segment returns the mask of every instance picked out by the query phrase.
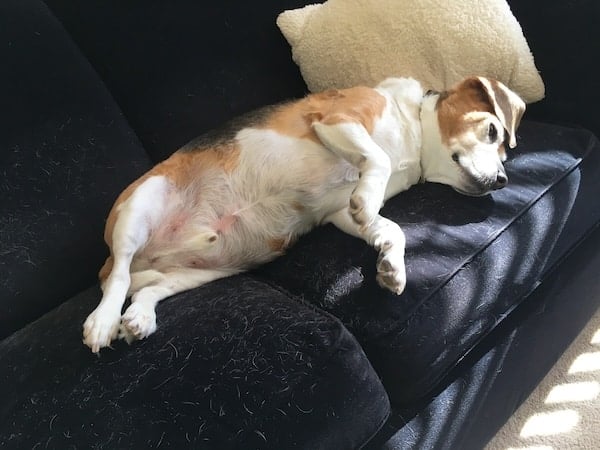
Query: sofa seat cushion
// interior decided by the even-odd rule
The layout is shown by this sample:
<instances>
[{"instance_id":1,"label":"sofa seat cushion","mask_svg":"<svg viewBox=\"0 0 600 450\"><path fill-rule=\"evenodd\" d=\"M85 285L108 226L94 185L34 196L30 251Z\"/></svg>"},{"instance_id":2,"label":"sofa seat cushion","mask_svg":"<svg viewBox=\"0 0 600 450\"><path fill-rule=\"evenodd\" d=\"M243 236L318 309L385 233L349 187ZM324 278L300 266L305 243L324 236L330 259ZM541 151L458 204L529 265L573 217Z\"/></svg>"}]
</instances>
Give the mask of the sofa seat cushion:
<instances>
[{"instance_id":1,"label":"sofa seat cushion","mask_svg":"<svg viewBox=\"0 0 600 450\"><path fill-rule=\"evenodd\" d=\"M519 144L506 164L509 181L508 187L480 199L461 196L448 187L435 184L418 185L388 201L381 213L400 224L406 235L407 288L400 297L378 287L375 280L376 252L363 243L328 226L306 236L284 257L257 271L263 279L311 302L339 317L361 343L371 362L382 378L393 402L406 404L426 395L443 376L537 286L551 267L559 262L600 219L600 204L597 199L600 188L600 145L595 137L587 131L524 121L519 130Z\"/></svg>"},{"instance_id":2,"label":"sofa seat cushion","mask_svg":"<svg viewBox=\"0 0 600 450\"><path fill-rule=\"evenodd\" d=\"M164 300L158 307L158 331L149 338L129 346L121 341L95 356L81 343L81 324L101 296L98 288L87 290L0 343L0 358L3 367L0 385L0 448L69 448L73 445L92 448L202 448L219 449L240 448L305 449L359 448L381 427L389 413L389 403L382 385L357 342L337 319L246 276L236 276Z\"/></svg>"}]
</instances>

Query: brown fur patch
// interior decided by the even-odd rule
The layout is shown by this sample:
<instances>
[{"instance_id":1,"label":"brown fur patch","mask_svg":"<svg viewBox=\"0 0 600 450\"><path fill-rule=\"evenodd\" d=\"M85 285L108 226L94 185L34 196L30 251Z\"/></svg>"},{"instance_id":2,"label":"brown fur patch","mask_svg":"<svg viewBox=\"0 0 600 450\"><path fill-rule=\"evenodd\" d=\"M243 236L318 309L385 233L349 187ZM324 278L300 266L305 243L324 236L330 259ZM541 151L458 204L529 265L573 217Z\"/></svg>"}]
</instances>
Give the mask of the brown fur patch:
<instances>
[{"instance_id":1,"label":"brown fur patch","mask_svg":"<svg viewBox=\"0 0 600 450\"><path fill-rule=\"evenodd\" d=\"M107 258L105 262L101 268L98 275L101 284L105 281L112 270L113 264L113 259L112 255Z\"/></svg>"},{"instance_id":2,"label":"brown fur patch","mask_svg":"<svg viewBox=\"0 0 600 450\"><path fill-rule=\"evenodd\" d=\"M150 175L163 175L170 179L178 188L183 188L188 185L205 171L219 169L229 174L236 169L239 161L240 149L234 141L233 142L221 144L217 146L199 151L176 152L166 160L156 166L150 171Z\"/></svg>"},{"instance_id":3,"label":"brown fur patch","mask_svg":"<svg viewBox=\"0 0 600 450\"><path fill-rule=\"evenodd\" d=\"M151 176L165 176L178 188L183 189L195 179L202 176L203 172L209 170L222 170L227 173L231 173L238 166L240 150L234 141L218 145L213 148L204 149L199 151L176 152L164 161L158 164L132 183L119 195L112 208L107 219L105 227L104 238L112 253L112 238L114 227L118 217L118 206L130 198L141 184Z\"/></svg>"},{"instance_id":4,"label":"brown fur patch","mask_svg":"<svg viewBox=\"0 0 600 450\"><path fill-rule=\"evenodd\" d=\"M284 238L270 238L267 243L270 249L275 252L279 253L283 253L287 247L288 243L288 240Z\"/></svg>"},{"instance_id":5,"label":"brown fur patch","mask_svg":"<svg viewBox=\"0 0 600 450\"><path fill-rule=\"evenodd\" d=\"M301 203L297 201L293 201L291 205L294 210L298 212L302 212L306 209L305 206Z\"/></svg>"},{"instance_id":6,"label":"brown fur patch","mask_svg":"<svg viewBox=\"0 0 600 450\"><path fill-rule=\"evenodd\" d=\"M375 90L367 87L354 87L349 89L337 90L330 90L320 93L309 95L303 99L280 106L265 122L261 127L272 129L286 136L309 139L316 142L320 142L312 127L313 122L319 122L331 125L346 122L361 123L371 134L377 119L381 116L386 105L386 99Z\"/></svg>"},{"instance_id":7,"label":"brown fur patch","mask_svg":"<svg viewBox=\"0 0 600 450\"><path fill-rule=\"evenodd\" d=\"M303 100L283 105L274 112L260 128L272 129L281 134L292 137L304 139L308 139L315 142L320 142L311 126L313 121L318 119L313 113L307 110Z\"/></svg>"},{"instance_id":8,"label":"brown fur patch","mask_svg":"<svg viewBox=\"0 0 600 450\"><path fill-rule=\"evenodd\" d=\"M438 101L437 107L438 119L442 141L447 146L450 139L463 133L469 128L470 122L463 117L468 113L478 111L494 113L493 107L483 86L477 78L473 77L465 80L454 88L442 94Z\"/></svg>"}]
</instances>

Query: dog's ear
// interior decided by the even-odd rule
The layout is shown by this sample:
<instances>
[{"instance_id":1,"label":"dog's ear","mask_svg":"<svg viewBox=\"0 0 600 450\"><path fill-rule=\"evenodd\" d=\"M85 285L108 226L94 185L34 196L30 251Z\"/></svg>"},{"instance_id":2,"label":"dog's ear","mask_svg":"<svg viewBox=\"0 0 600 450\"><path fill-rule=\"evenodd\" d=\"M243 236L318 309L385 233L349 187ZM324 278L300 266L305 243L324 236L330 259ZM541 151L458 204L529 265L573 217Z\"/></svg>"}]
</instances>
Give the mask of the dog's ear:
<instances>
[{"instance_id":1,"label":"dog's ear","mask_svg":"<svg viewBox=\"0 0 600 450\"><path fill-rule=\"evenodd\" d=\"M510 148L516 147L516 131L526 108L525 102L515 93L499 81L482 77L477 78L486 92L495 114L501 122L508 133L509 137L508 143Z\"/></svg>"}]
</instances>

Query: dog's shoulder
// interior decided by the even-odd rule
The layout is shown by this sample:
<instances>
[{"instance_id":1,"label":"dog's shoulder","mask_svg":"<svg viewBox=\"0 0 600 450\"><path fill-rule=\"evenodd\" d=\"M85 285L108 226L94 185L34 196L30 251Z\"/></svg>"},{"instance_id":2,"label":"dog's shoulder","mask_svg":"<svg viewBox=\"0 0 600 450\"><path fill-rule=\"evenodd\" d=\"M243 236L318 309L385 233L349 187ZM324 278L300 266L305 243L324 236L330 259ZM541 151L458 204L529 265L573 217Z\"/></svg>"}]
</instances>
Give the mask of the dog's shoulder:
<instances>
[{"instance_id":1,"label":"dog's shoulder","mask_svg":"<svg viewBox=\"0 0 600 450\"><path fill-rule=\"evenodd\" d=\"M335 125L343 123L351 123L363 125L370 134L377 120L384 113L387 102L387 98L375 89L362 86L343 89L333 89L308 95L302 99L282 105L277 109L273 113L264 123L265 127L283 135L311 140L319 142L313 127L316 122L328 125Z\"/></svg>"},{"instance_id":2,"label":"dog's shoulder","mask_svg":"<svg viewBox=\"0 0 600 450\"><path fill-rule=\"evenodd\" d=\"M333 125L346 122L353 123L358 123L362 125L371 133L375 123L384 113L387 103L387 98L375 89L363 86L350 87L352 88L336 90L331 90L313 95L307 98L307 106L310 111L310 115L312 122L316 121L328 125Z\"/></svg>"},{"instance_id":3,"label":"dog's shoulder","mask_svg":"<svg viewBox=\"0 0 600 450\"><path fill-rule=\"evenodd\" d=\"M343 89L333 89L318 93L310 94L304 97L258 108L225 122L222 126L208 131L195 138L180 148L178 152L191 152L217 148L231 144L241 130L247 129L270 130L288 136L318 141L312 126L315 121L330 125L347 122L362 124L370 134L378 119L384 114L389 98L404 102L420 102L424 91L416 80L408 78L388 78L374 88L359 86Z\"/></svg>"},{"instance_id":4,"label":"dog's shoulder","mask_svg":"<svg viewBox=\"0 0 600 450\"><path fill-rule=\"evenodd\" d=\"M242 130L247 129L270 131L286 136L319 142L312 126L315 121L331 125L344 122L361 123L370 133L377 119L384 113L387 100L377 89L360 86L344 89L333 89L318 93L310 94L302 98L267 106L254 110L228 121L222 126L206 132L191 141L180 148L178 152L190 152L206 150L228 145L233 142Z\"/></svg>"},{"instance_id":5,"label":"dog's shoulder","mask_svg":"<svg viewBox=\"0 0 600 450\"><path fill-rule=\"evenodd\" d=\"M375 89L378 91L388 95L396 101L394 102L405 104L420 104L424 95L424 90L420 82L412 78L396 78L392 77L384 80L377 85Z\"/></svg>"}]
</instances>

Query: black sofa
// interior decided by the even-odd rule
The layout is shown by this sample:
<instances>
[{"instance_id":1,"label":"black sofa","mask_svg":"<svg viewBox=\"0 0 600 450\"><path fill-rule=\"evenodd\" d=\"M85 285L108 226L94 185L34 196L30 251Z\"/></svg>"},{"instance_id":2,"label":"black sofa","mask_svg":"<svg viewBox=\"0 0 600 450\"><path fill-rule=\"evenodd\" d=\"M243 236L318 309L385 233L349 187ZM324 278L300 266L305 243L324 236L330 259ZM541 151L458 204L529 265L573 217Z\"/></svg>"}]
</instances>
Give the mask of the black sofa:
<instances>
[{"instance_id":1,"label":"black sofa","mask_svg":"<svg viewBox=\"0 0 600 450\"><path fill-rule=\"evenodd\" d=\"M375 284L375 251L328 225L310 233L283 257L260 269L175 296L158 305L158 331L148 339L130 345L120 341L96 357L81 342L81 325L101 297L95 276L108 252L102 240L103 222L115 197L129 182L195 136L253 108L306 94L306 87L274 22L278 12L308 3L300 0L224 1L214 5L199 1L1 0L0 7L0 339L0 447L4 448L76 448L327 449L482 448L544 375L598 307L591 294L600 287L600 153L599 81L588 61L600 53L600 5L592 0L510 1L513 12L520 21L546 85L546 99L529 107L518 133L518 145L506 165L510 186L485 198L466 198L441 185L421 184L387 202L384 213L402 226L407 236L408 289L398 298Z\"/></svg>"}]
</instances>

